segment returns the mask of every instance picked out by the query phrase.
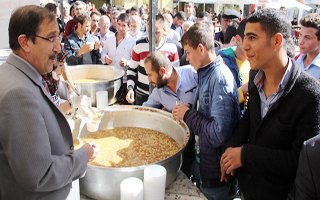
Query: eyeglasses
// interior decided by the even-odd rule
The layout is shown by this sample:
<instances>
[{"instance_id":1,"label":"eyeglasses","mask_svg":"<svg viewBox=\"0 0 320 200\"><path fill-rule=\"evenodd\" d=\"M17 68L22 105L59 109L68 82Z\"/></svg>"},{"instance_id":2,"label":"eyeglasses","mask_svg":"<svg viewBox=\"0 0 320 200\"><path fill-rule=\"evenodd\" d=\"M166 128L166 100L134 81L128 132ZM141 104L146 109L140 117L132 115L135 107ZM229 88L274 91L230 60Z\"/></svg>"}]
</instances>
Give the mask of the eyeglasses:
<instances>
[{"instance_id":1,"label":"eyeglasses","mask_svg":"<svg viewBox=\"0 0 320 200\"><path fill-rule=\"evenodd\" d=\"M62 40L62 36L58 35L60 36L53 36L49 37L49 38L37 35L33 35L32 37L36 37L40 38L44 40L46 40L52 43L56 42L54 41L59 41L60 44Z\"/></svg>"}]
</instances>

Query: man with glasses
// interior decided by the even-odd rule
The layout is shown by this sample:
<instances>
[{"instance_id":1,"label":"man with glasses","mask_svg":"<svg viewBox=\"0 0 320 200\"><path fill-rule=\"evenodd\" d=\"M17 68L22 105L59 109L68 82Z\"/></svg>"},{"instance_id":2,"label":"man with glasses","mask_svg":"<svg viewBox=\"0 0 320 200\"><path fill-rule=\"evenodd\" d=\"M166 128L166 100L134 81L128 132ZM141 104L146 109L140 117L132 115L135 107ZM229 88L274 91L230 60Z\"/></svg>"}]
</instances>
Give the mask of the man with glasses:
<instances>
[{"instance_id":1,"label":"man with glasses","mask_svg":"<svg viewBox=\"0 0 320 200\"><path fill-rule=\"evenodd\" d=\"M100 54L99 50L100 46L100 42L94 40L93 36L89 33L91 26L91 17L87 14L83 13L78 16L76 21L77 23L76 30L70 35L69 35L65 41L64 46L67 56L66 61L68 65L91 64L100 64Z\"/></svg>"},{"instance_id":2,"label":"man with glasses","mask_svg":"<svg viewBox=\"0 0 320 200\"><path fill-rule=\"evenodd\" d=\"M57 60L57 54L61 51L60 44L59 30L55 15L49 13L48 9L33 5L17 8L10 18L9 27L9 44L13 52L9 56L4 64L0 68L0 107L1 111L0 120L0 199L66 199L70 191L72 181L79 178L86 172L88 160L94 158L98 150L94 144L86 143L78 150L73 150L73 141L69 125L61 111L56 107L42 82L41 75L51 72Z\"/></svg>"}]
</instances>

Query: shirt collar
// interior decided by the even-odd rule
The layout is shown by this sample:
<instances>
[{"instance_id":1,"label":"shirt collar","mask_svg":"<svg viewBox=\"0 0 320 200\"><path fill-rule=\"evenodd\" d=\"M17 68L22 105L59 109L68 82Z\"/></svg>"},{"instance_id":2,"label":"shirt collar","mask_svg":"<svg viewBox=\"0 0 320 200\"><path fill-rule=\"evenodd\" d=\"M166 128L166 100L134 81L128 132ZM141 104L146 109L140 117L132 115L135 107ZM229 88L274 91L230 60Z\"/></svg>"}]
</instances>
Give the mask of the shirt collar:
<instances>
[{"instance_id":1,"label":"shirt collar","mask_svg":"<svg viewBox=\"0 0 320 200\"><path fill-rule=\"evenodd\" d=\"M35 67L34 67L28 62L24 59L14 53L12 53L12 55L26 64L27 67L28 65L28 69L29 68L37 75L38 79L42 82L42 77L41 75Z\"/></svg>"},{"instance_id":2,"label":"shirt collar","mask_svg":"<svg viewBox=\"0 0 320 200\"><path fill-rule=\"evenodd\" d=\"M307 68L312 65L313 65L320 68L320 52L313 60ZM303 62L306 56L306 54L301 54L298 58L296 62L300 65L302 65L303 68L304 66Z\"/></svg>"},{"instance_id":3,"label":"shirt collar","mask_svg":"<svg viewBox=\"0 0 320 200\"><path fill-rule=\"evenodd\" d=\"M286 70L280 82L278 87L278 91L280 91L284 89L286 85L289 80L290 76L292 73L292 63L291 59L288 58L288 65ZM265 77L264 71L260 70L259 71L256 75L253 81L254 81L254 83L258 89L260 91L262 88Z\"/></svg>"}]
</instances>

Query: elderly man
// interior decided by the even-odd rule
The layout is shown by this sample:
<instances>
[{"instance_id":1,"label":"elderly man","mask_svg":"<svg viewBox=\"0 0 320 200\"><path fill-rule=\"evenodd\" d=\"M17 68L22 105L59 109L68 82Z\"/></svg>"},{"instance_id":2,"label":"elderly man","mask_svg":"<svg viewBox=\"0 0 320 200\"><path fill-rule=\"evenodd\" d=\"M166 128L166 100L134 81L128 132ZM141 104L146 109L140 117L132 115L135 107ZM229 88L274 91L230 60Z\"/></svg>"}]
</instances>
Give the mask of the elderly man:
<instances>
[{"instance_id":1,"label":"elderly man","mask_svg":"<svg viewBox=\"0 0 320 200\"><path fill-rule=\"evenodd\" d=\"M226 180L228 175L236 175L239 181L240 190L245 199L274 200L282 200L286 198L293 185L298 164L299 152L304 141L312 137L320 131L320 85L318 81L301 72L301 68L287 56L287 42L291 36L291 25L281 17L280 12L274 9L263 9L257 11L247 19L242 47L246 52L252 70L249 79L249 95L248 108L227 145L227 149L221 158L221 180Z\"/></svg>"},{"instance_id":2,"label":"elderly man","mask_svg":"<svg viewBox=\"0 0 320 200\"><path fill-rule=\"evenodd\" d=\"M72 34L68 36L64 43L64 47L66 51L67 57L66 61L68 65L91 64L101 64L99 50L100 46L100 42L94 40L93 36L89 33L91 25L91 19L89 15L85 13L78 15L76 20L77 28Z\"/></svg>"},{"instance_id":3,"label":"elderly man","mask_svg":"<svg viewBox=\"0 0 320 200\"><path fill-rule=\"evenodd\" d=\"M44 85L41 75L51 72L56 61L60 46L61 39L59 35L58 25L55 16L49 13L47 9L33 5L17 8L11 16L9 24L9 43L12 51L7 60L0 68L0 106L1 110L0 121L0 199L46 199L51 200L66 199L70 190L72 181L82 176L86 172L88 160L94 158L98 150L94 144L85 143L80 149L74 151L72 135L67 121L61 111L56 107Z\"/></svg>"},{"instance_id":4,"label":"elderly man","mask_svg":"<svg viewBox=\"0 0 320 200\"><path fill-rule=\"evenodd\" d=\"M115 32L113 32L109 30L110 26L110 18L106 15L102 15L101 17L100 15L99 24L98 22L99 31L96 35L99 39L100 43L102 46L103 49L103 45L107 38L108 37L115 34L113 33Z\"/></svg>"},{"instance_id":5,"label":"elderly man","mask_svg":"<svg viewBox=\"0 0 320 200\"><path fill-rule=\"evenodd\" d=\"M141 18L137 15L133 15L131 16L130 16L129 35L136 41L142 37L143 36L143 32L140 31L141 27Z\"/></svg>"},{"instance_id":6,"label":"elderly man","mask_svg":"<svg viewBox=\"0 0 320 200\"><path fill-rule=\"evenodd\" d=\"M221 19L220 18L221 27L221 31L215 33L215 40L221 42L223 44L224 44L225 36L227 28L232 22L233 21L239 21L240 17L240 13L238 11L231 9L226 9L223 13Z\"/></svg>"}]
</instances>

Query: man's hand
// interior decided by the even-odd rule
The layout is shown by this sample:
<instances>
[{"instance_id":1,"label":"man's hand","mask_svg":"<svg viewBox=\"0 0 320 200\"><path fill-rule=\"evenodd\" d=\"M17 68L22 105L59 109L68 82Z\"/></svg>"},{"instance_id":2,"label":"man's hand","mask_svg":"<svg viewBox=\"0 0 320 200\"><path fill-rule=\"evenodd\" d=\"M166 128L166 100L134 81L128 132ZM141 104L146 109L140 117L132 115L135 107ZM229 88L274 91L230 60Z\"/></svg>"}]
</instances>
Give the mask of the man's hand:
<instances>
[{"instance_id":1,"label":"man's hand","mask_svg":"<svg viewBox=\"0 0 320 200\"><path fill-rule=\"evenodd\" d=\"M241 159L241 147L231 148L232 147L228 148L227 148L225 152L222 156L220 161L221 173L221 181L227 181L228 178L227 175L234 175L236 169L240 168L242 166Z\"/></svg>"},{"instance_id":2,"label":"man's hand","mask_svg":"<svg viewBox=\"0 0 320 200\"><path fill-rule=\"evenodd\" d=\"M85 44L78 50L77 55L78 57L93 50L94 46L95 45L91 45L90 43L86 43L88 44Z\"/></svg>"},{"instance_id":3,"label":"man's hand","mask_svg":"<svg viewBox=\"0 0 320 200\"><path fill-rule=\"evenodd\" d=\"M101 45L100 44L98 41L95 41L94 45L94 49L97 50L99 49Z\"/></svg>"},{"instance_id":4,"label":"man's hand","mask_svg":"<svg viewBox=\"0 0 320 200\"><path fill-rule=\"evenodd\" d=\"M90 142L83 145L83 147L84 147L87 154L89 160L93 160L97 155L100 149L99 150L99 146L92 142Z\"/></svg>"},{"instance_id":5,"label":"man's hand","mask_svg":"<svg viewBox=\"0 0 320 200\"><path fill-rule=\"evenodd\" d=\"M189 109L188 104L179 104L175 106L174 107L172 111L172 112L174 119L179 120L183 120L183 118L185 114L190 108Z\"/></svg>"},{"instance_id":6,"label":"man's hand","mask_svg":"<svg viewBox=\"0 0 320 200\"><path fill-rule=\"evenodd\" d=\"M121 58L120 61L120 66L125 67L127 66L127 59L123 58Z\"/></svg>"},{"instance_id":7,"label":"man's hand","mask_svg":"<svg viewBox=\"0 0 320 200\"><path fill-rule=\"evenodd\" d=\"M133 103L135 101L134 96L134 91L131 89L130 89L127 94L126 97L126 101L127 99L128 103Z\"/></svg>"},{"instance_id":8,"label":"man's hand","mask_svg":"<svg viewBox=\"0 0 320 200\"><path fill-rule=\"evenodd\" d=\"M107 55L105 57L105 63L109 65L112 63L112 58Z\"/></svg>"}]
</instances>

